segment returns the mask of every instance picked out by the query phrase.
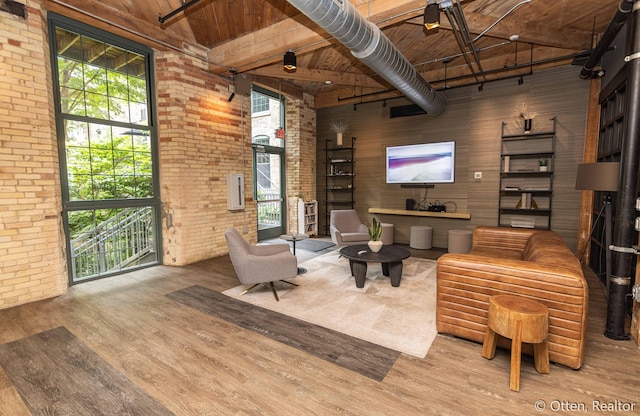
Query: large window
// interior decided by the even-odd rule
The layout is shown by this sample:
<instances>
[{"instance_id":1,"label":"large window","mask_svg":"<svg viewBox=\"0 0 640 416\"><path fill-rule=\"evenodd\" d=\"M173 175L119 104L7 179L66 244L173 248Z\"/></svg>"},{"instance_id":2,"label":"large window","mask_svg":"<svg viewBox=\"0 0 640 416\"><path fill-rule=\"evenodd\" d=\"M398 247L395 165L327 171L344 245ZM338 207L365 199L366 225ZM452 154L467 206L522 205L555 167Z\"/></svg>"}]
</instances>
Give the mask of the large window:
<instances>
[{"instance_id":1,"label":"large window","mask_svg":"<svg viewBox=\"0 0 640 416\"><path fill-rule=\"evenodd\" d=\"M269 108L270 101L269 97L265 95L261 94L251 94L252 108L252 114L267 112L269 111L270 107Z\"/></svg>"},{"instance_id":2,"label":"large window","mask_svg":"<svg viewBox=\"0 0 640 416\"><path fill-rule=\"evenodd\" d=\"M50 18L50 31L55 82L56 108L62 177L65 226L67 230L71 279L72 283L113 274L141 266L158 262L158 225L159 201L156 169L157 163L155 126L148 115L153 114L151 103L151 51L144 47L68 19L52 14Z\"/></svg>"}]
</instances>

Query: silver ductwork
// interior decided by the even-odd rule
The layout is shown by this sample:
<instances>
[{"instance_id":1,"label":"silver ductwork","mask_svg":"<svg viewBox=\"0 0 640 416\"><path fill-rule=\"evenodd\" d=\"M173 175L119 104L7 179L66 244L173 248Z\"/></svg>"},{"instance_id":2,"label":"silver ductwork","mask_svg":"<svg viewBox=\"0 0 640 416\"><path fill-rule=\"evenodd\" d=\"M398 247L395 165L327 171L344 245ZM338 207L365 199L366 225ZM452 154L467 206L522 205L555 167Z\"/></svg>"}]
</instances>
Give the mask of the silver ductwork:
<instances>
[{"instance_id":1,"label":"silver ductwork","mask_svg":"<svg viewBox=\"0 0 640 416\"><path fill-rule=\"evenodd\" d=\"M441 92L434 90L415 69L412 65L380 30L376 25L367 21L357 10L349 0L286 0L312 20L350 50L353 55L383 78L429 114L436 115L444 111L446 104L446 96Z\"/></svg>"}]
</instances>

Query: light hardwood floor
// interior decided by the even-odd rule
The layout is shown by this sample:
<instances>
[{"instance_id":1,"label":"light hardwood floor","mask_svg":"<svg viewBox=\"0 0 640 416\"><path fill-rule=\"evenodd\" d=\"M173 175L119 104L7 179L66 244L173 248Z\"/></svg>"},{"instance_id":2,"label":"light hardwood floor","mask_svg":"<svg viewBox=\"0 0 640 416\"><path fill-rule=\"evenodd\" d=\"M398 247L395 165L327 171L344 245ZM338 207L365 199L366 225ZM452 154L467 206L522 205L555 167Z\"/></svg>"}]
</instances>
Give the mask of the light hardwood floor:
<instances>
[{"instance_id":1,"label":"light hardwood floor","mask_svg":"<svg viewBox=\"0 0 640 416\"><path fill-rule=\"evenodd\" d=\"M75 286L60 297L0 311L0 344L63 325L96 353L169 410L178 415L351 415L570 414L570 406L583 407L593 413L595 403L617 406L617 410L601 414L640 414L640 352L632 341L613 341L604 337L605 305L601 287L595 277L589 273L591 292L585 365L578 371L552 364L550 374L537 374L530 358L523 358L520 393L509 391L509 352L500 349L492 361L481 358L481 344L438 334L426 358L420 359L402 354L382 382L375 381L253 332L194 310L169 299L165 294L197 284L219 292L238 285L228 255L184 267L158 266L120 276ZM0 415L25 415L29 412L4 372L0 371ZM437 258L443 251L435 249L426 251L412 250L414 256ZM541 413L537 408L543 403L548 407ZM632 411L624 412L625 402ZM89 389L86 394L99 394Z\"/></svg>"}]
</instances>

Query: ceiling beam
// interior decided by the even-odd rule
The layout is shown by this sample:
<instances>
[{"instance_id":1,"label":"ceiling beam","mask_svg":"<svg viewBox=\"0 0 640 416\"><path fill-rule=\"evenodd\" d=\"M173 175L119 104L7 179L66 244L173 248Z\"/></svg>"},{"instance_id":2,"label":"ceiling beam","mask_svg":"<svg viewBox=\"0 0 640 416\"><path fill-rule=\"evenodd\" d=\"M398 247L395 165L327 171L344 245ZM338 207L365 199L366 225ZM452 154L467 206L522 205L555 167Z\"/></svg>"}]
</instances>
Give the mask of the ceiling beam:
<instances>
[{"instance_id":1,"label":"ceiling beam","mask_svg":"<svg viewBox=\"0 0 640 416\"><path fill-rule=\"evenodd\" d=\"M555 47L564 49L583 50L591 48L592 32L587 32L575 30L564 27L558 28L540 24L536 25L530 24L523 25L522 20L515 15L507 17L489 31L482 37L491 37L509 40L510 36L516 34L519 36L519 41L539 45ZM464 11L465 19L474 38L494 23L497 19L493 17L472 12ZM439 29L452 30L450 23L447 19L441 19L441 25ZM411 22L415 24L422 24L422 19L416 18ZM525 13L524 7L515 12Z\"/></svg>"},{"instance_id":2,"label":"ceiling beam","mask_svg":"<svg viewBox=\"0 0 640 416\"><path fill-rule=\"evenodd\" d=\"M289 49L302 52L307 52L328 46L331 42L331 37L305 16L300 14L293 18L282 21L268 27L248 34L212 48L209 53L209 62L229 68L234 68L240 72L244 72L280 61L284 53ZM425 4L425 0L373 0L357 7L362 14L382 28L416 16L422 14ZM225 71L221 66L211 65L210 69L214 72L221 73Z\"/></svg>"},{"instance_id":3,"label":"ceiling beam","mask_svg":"<svg viewBox=\"0 0 640 416\"><path fill-rule=\"evenodd\" d=\"M281 65L273 65L271 66L259 68L248 71L249 74L254 74L268 77L286 79L297 81L316 82L323 82L330 85L339 85L354 86L372 88L388 88L388 85L377 81L367 75L344 72L339 72L322 70L310 69L298 67L295 72L288 72L283 69Z\"/></svg>"},{"instance_id":4,"label":"ceiling beam","mask_svg":"<svg viewBox=\"0 0 640 416\"><path fill-rule=\"evenodd\" d=\"M93 0L66 0L62 2L51 0L45 0L44 6L48 10L72 18L79 21L137 42L158 50L167 50L171 49L181 51L196 56L201 59L206 59L206 49L168 29L164 29L134 17L132 15L108 6L99 1Z\"/></svg>"}]
</instances>

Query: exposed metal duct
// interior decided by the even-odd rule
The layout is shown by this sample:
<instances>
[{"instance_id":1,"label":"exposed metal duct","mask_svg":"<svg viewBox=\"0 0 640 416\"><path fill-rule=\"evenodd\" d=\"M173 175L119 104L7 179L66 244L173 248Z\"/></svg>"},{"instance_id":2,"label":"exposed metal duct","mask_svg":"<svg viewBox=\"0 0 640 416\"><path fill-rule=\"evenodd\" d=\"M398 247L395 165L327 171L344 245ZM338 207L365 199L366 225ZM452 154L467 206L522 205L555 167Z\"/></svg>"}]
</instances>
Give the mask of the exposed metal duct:
<instances>
[{"instance_id":1,"label":"exposed metal duct","mask_svg":"<svg viewBox=\"0 0 640 416\"><path fill-rule=\"evenodd\" d=\"M348 0L286 0L290 3L349 49L353 55L383 78L429 114L436 115L444 111L446 104L446 96L441 92L434 90L415 69L412 65L380 30L376 25L367 21Z\"/></svg>"},{"instance_id":2,"label":"exposed metal duct","mask_svg":"<svg viewBox=\"0 0 640 416\"><path fill-rule=\"evenodd\" d=\"M618 9L605 31L602 37L596 46L591 55L583 67L579 75L583 79L591 79L599 76L598 71L594 71L594 68L598 63L604 54L608 50L609 46L625 23L628 18L631 14L633 7L634 0L622 0L618 7Z\"/></svg>"}]
</instances>

